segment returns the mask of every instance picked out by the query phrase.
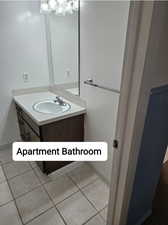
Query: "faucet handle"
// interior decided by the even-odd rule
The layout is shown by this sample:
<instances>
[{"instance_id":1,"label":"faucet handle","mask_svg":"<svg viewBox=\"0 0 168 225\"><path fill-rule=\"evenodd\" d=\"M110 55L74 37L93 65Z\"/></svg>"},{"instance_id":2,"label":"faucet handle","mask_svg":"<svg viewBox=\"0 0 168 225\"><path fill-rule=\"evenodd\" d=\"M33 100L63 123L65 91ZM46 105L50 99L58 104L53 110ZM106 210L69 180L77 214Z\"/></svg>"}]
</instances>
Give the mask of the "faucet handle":
<instances>
[{"instance_id":1,"label":"faucet handle","mask_svg":"<svg viewBox=\"0 0 168 225\"><path fill-rule=\"evenodd\" d=\"M61 96L56 96L56 98L55 102L58 102L60 106L61 104L62 106L66 104L65 103L60 97Z\"/></svg>"}]
</instances>

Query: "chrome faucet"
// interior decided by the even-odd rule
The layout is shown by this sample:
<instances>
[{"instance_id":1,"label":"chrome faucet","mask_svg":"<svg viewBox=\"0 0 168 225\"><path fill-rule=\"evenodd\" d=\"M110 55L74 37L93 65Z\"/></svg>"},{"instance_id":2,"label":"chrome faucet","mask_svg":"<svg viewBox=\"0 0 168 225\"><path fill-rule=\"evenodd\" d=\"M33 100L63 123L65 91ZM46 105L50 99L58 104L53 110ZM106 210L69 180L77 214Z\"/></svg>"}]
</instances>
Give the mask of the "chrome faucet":
<instances>
[{"instance_id":1,"label":"chrome faucet","mask_svg":"<svg viewBox=\"0 0 168 225\"><path fill-rule=\"evenodd\" d=\"M61 104L61 106L65 105L65 103L59 96L56 96L56 100L54 100L54 102L58 102L60 106Z\"/></svg>"}]
</instances>

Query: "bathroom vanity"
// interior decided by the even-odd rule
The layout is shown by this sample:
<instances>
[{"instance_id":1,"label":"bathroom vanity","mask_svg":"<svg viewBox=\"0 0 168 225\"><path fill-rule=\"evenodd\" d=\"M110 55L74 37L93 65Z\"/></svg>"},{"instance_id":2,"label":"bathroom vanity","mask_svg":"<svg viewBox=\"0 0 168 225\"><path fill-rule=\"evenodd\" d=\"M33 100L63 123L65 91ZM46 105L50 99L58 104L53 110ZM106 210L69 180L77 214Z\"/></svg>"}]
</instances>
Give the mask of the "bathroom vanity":
<instances>
[{"instance_id":1,"label":"bathroom vanity","mask_svg":"<svg viewBox=\"0 0 168 225\"><path fill-rule=\"evenodd\" d=\"M42 114L44 113L36 112L33 108L34 102L38 102L38 100L47 99L54 99L55 95L49 92L45 93L33 94L18 96L14 97L16 108L19 126L21 139L24 141L29 142L39 141L60 142L69 141L67 142L80 141L84 141L84 119L85 109L79 106L69 102L69 104L71 107L69 111L61 113L54 114L50 113ZM36 162L40 168L44 173L48 174L72 162L44 161L42 162Z\"/></svg>"}]
</instances>

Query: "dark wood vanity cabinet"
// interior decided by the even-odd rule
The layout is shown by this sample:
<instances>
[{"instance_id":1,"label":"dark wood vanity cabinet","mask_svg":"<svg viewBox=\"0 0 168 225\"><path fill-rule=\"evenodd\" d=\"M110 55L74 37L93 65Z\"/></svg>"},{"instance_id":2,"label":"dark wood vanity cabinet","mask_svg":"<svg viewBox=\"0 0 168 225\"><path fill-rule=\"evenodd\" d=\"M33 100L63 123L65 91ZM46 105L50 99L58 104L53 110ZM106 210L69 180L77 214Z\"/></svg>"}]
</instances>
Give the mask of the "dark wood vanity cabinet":
<instances>
[{"instance_id":1,"label":"dark wood vanity cabinet","mask_svg":"<svg viewBox=\"0 0 168 225\"><path fill-rule=\"evenodd\" d=\"M23 141L27 142L42 141L57 142L61 142L68 141L66 142L80 141L84 141L84 114L76 116L72 116L72 117L49 123L40 126L32 120L28 114L21 108L16 104L16 108L18 120L20 131L20 135ZM65 166L72 162L50 161L45 161L41 162L37 162L37 163L40 168L44 173L48 174L60 168Z\"/></svg>"}]
</instances>

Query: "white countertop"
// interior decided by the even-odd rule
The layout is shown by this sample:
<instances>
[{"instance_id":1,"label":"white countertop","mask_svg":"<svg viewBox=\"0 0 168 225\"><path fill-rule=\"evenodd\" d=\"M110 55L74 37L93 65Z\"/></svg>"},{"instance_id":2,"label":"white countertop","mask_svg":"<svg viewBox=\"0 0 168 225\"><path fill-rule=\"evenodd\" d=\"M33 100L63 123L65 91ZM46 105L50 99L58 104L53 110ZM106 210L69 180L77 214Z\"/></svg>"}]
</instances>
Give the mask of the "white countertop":
<instances>
[{"instance_id":1,"label":"white countertop","mask_svg":"<svg viewBox=\"0 0 168 225\"><path fill-rule=\"evenodd\" d=\"M70 110L65 112L62 112L56 115L57 114L45 114L34 111L32 106L36 103L36 102L44 100L52 99L54 100L57 95L51 92L37 92L39 93L34 93L17 96L14 96L14 101L31 117L38 125L42 125L56 121L75 116L86 113L86 108L84 108L74 103L69 101L61 96L61 99L70 104L71 106Z\"/></svg>"},{"instance_id":2,"label":"white countertop","mask_svg":"<svg viewBox=\"0 0 168 225\"><path fill-rule=\"evenodd\" d=\"M71 89L67 89L65 90L75 95L79 95L79 89L77 88L69 88Z\"/></svg>"}]
</instances>

